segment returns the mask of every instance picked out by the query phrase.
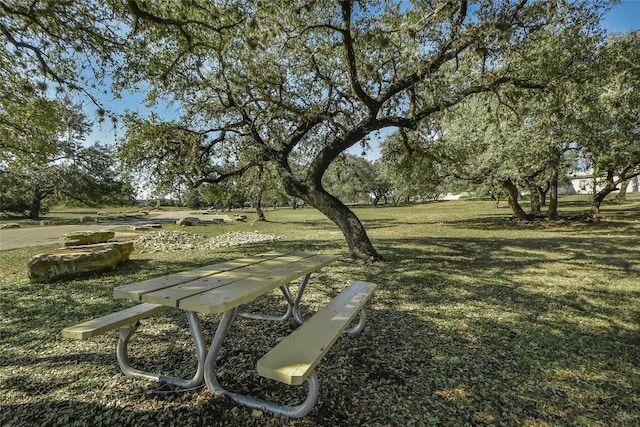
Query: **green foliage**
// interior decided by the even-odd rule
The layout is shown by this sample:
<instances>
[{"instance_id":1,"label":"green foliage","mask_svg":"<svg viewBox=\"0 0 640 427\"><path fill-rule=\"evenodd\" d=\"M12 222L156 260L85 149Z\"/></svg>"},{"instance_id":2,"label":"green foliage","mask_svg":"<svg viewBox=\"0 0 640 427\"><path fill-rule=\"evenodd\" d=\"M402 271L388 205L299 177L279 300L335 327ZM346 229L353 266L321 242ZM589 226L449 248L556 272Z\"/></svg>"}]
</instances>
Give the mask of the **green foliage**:
<instances>
[{"instance_id":1,"label":"green foliage","mask_svg":"<svg viewBox=\"0 0 640 427\"><path fill-rule=\"evenodd\" d=\"M639 131L637 118L639 113L637 53L640 49L638 32L611 36L605 40L597 33L574 26L541 31L523 44L525 55L511 63L523 77L535 75L545 86L544 90L515 91L511 88L502 88L490 94L477 94L422 123L416 131L399 131L383 143L383 155L396 175L415 195L416 185L431 181L435 187L448 176L473 184L494 195L501 182L544 195L544 188L551 188L551 195L570 173L592 168L596 174L607 177L605 186L594 200L594 207L621 183L640 173ZM549 205L549 216L555 215L557 206ZM458 192L466 188L458 184Z\"/></svg>"},{"instance_id":2,"label":"green foliage","mask_svg":"<svg viewBox=\"0 0 640 427\"><path fill-rule=\"evenodd\" d=\"M2 88L7 90L7 96L0 97L0 152L0 162L18 164L26 167L32 164L40 164L57 160L64 149L64 143L61 139L66 131L65 122L75 121L72 115L73 107L67 99L61 102L49 100L39 94L32 94L28 96L16 93L20 88L15 86Z\"/></svg>"},{"instance_id":3,"label":"green foliage","mask_svg":"<svg viewBox=\"0 0 640 427\"><path fill-rule=\"evenodd\" d=\"M43 201L56 193L56 188L60 181L60 174L64 162L80 146L79 138L83 137L88 128L84 116L77 112L78 108L67 99L59 101L48 100L36 93L29 96L9 96L2 99L3 107L1 115L0 140L4 148L0 157L4 182L11 185L0 189L3 201L2 211L17 214L24 214L28 205L28 215L33 219L37 219L43 206Z\"/></svg>"},{"instance_id":4,"label":"green foliage","mask_svg":"<svg viewBox=\"0 0 640 427\"><path fill-rule=\"evenodd\" d=\"M0 170L0 212L5 213L11 213L23 216L28 216L32 206L32 201L29 192L25 191L24 182L19 175L6 170ZM46 209L41 207L41 213L46 213Z\"/></svg>"},{"instance_id":5,"label":"green foliage","mask_svg":"<svg viewBox=\"0 0 640 427\"><path fill-rule=\"evenodd\" d=\"M374 185L376 177L376 173L372 164L365 159L354 155L344 154L337 159L328 169L323 178L323 185L330 193L344 201L350 203L356 203L363 202L368 203L372 189Z\"/></svg>"},{"instance_id":6,"label":"green foliage","mask_svg":"<svg viewBox=\"0 0 640 427\"><path fill-rule=\"evenodd\" d=\"M612 36L598 51L596 76L598 84L590 87L590 103L586 108L589 121L585 123L592 136L586 142L595 169L599 171L615 171L616 175L632 176L640 173L640 127L638 120L640 113L640 41L640 32L636 31L628 34ZM592 121L597 116L598 120Z\"/></svg>"},{"instance_id":7,"label":"green foliage","mask_svg":"<svg viewBox=\"0 0 640 427\"><path fill-rule=\"evenodd\" d=\"M32 94L32 96L9 96L2 99L3 107L0 111L0 139L3 149L0 155L1 179L3 184L0 188L0 211L14 215L26 215L36 220L52 203L74 201L93 206L110 203L130 203L133 198L133 188L123 180L114 162L111 148L97 144L90 147L83 147L82 142L89 129L89 125L79 105L73 104L69 99L49 100L40 95Z\"/></svg>"},{"instance_id":8,"label":"green foliage","mask_svg":"<svg viewBox=\"0 0 640 427\"><path fill-rule=\"evenodd\" d=\"M127 90L145 90L149 107L171 107L178 117L168 122L153 114L143 118L132 114L126 119L127 132L120 145L129 167L148 166L152 181L165 188L233 180L255 166L268 164L277 175L284 192L320 209L340 226L350 245L365 258L377 258L364 230L345 205L325 192L321 180L331 164L347 149L363 143L383 129L415 130L438 114L476 94L497 92L504 88L541 87L541 81L521 65L539 59L553 36L596 32L597 18L606 2L591 0L568 2L504 2L484 0L478 3L439 1L399 3L395 1L332 2L195 1L177 2L131 0L127 2L87 3L45 7L38 2L30 8L20 2L2 3L4 36L6 65L15 60L37 69L57 83L90 92L91 85L82 85L82 76L92 73L101 84L108 75L117 94Z\"/></svg>"},{"instance_id":9,"label":"green foliage","mask_svg":"<svg viewBox=\"0 0 640 427\"><path fill-rule=\"evenodd\" d=\"M74 200L82 204L90 206L117 205L128 205L133 203L135 199L135 191L131 184L122 177L126 176L119 170L113 147L96 143L91 146L78 149L71 159L62 166L60 171L61 181L57 187L58 199L64 201Z\"/></svg>"},{"instance_id":10,"label":"green foliage","mask_svg":"<svg viewBox=\"0 0 640 427\"><path fill-rule=\"evenodd\" d=\"M583 1L570 6L546 9L537 4L497 6L487 1L474 10L445 1L434 7L417 3L402 10L395 2L367 3L342 8L316 3L294 6L282 4L249 3L183 5L179 12L160 3L146 2L133 9L136 24L130 34L138 43L129 45L129 59L117 86L129 90L145 81L152 85L149 102L171 101L181 107L182 117L175 123L162 123L155 115L148 118L132 116L127 121L128 132L122 142L122 153L134 166L141 163L152 167L156 180L219 181L230 174L230 168L240 169L264 160L277 162L281 178L292 173L300 180L319 181L329 165L344 149L363 142L377 130L390 126L412 127L439 111L471 94L494 89L493 84L514 83L507 65L529 61L541 28L558 33L560 26L577 31L593 22L597 4ZM201 19L207 14L215 18L207 24ZM518 70L513 76L530 78ZM162 49L149 49L160 44Z\"/></svg>"}]
</instances>

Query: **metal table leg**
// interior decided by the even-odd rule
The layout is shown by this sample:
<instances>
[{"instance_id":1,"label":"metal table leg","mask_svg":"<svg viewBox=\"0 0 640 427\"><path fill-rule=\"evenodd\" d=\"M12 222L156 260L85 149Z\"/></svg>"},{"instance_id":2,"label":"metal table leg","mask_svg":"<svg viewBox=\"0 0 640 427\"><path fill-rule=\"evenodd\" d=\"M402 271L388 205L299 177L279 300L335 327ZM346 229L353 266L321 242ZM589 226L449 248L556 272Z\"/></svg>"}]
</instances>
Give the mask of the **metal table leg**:
<instances>
[{"instance_id":1,"label":"metal table leg","mask_svg":"<svg viewBox=\"0 0 640 427\"><path fill-rule=\"evenodd\" d=\"M351 328L345 330L343 333L351 335L354 335L360 333L364 329L366 321L366 315L364 309L361 309L359 313L359 321L357 325Z\"/></svg>"},{"instance_id":2,"label":"metal table leg","mask_svg":"<svg viewBox=\"0 0 640 427\"><path fill-rule=\"evenodd\" d=\"M280 287L281 291L287 302L287 310L285 314L281 316L276 316L257 313L240 313L239 316L257 320L282 321L286 321L292 316L299 325L303 325L304 321L299 313L299 305L310 276L310 274L306 274L301 280L299 288L295 298L295 300L287 284Z\"/></svg>"},{"instance_id":3,"label":"metal table leg","mask_svg":"<svg viewBox=\"0 0 640 427\"><path fill-rule=\"evenodd\" d=\"M119 338L116 351L118 363L123 373L128 376L172 384L184 388L191 388L202 384L204 377L204 365L206 354L206 347L200 322L196 313L187 311L187 316L192 336L196 347L197 367L195 375L190 379L161 375L140 370L133 367L130 363L127 351L127 347L130 339L138 327L139 323L129 326L119 328Z\"/></svg>"},{"instance_id":4,"label":"metal table leg","mask_svg":"<svg viewBox=\"0 0 640 427\"><path fill-rule=\"evenodd\" d=\"M285 314L281 316L277 316L257 313L239 313L238 315L242 317L257 320L280 321L284 321L288 320L291 316L293 312L293 299L290 291L287 285L280 286L280 288L287 301L287 310Z\"/></svg>"}]
</instances>

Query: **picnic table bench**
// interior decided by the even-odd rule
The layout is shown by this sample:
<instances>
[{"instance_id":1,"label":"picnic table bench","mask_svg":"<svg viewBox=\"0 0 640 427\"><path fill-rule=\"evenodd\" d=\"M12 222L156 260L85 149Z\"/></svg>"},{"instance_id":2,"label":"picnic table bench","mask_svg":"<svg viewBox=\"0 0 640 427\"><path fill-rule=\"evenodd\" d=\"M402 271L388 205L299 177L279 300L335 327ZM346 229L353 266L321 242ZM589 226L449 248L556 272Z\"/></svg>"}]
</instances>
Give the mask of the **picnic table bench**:
<instances>
[{"instance_id":1,"label":"picnic table bench","mask_svg":"<svg viewBox=\"0 0 640 427\"><path fill-rule=\"evenodd\" d=\"M376 286L367 282L355 281L305 322L299 312L299 306L311 273L336 260L336 256L292 252L288 253L269 253L228 261L183 272L155 278L114 288L114 296L140 302L138 305L66 328L61 333L66 338L86 339L118 328L119 334L116 352L119 365L125 375L168 383L189 389L204 382L215 395L225 395L237 402L251 408L264 409L293 418L303 417L312 409L318 398L319 386L315 368L342 333L356 334L363 330L366 319L362 308ZM219 384L216 367L217 356L237 315L255 319L284 321L292 319L301 326L283 339L256 362L258 375L290 385L307 384L307 396L301 404L292 406L266 401L226 390ZM186 313L196 352L197 368L192 378L182 378L146 372L130 365L126 346L142 320L170 308L183 309ZM279 316L240 312L240 307L277 288L280 289L287 303L286 314ZM198 313L218 313L222 315L208 351ZM300 284L294 298L288 284L298 279ZM360 317L357 326L347 329L359 313Z\"/></svg>"}]
</instances>

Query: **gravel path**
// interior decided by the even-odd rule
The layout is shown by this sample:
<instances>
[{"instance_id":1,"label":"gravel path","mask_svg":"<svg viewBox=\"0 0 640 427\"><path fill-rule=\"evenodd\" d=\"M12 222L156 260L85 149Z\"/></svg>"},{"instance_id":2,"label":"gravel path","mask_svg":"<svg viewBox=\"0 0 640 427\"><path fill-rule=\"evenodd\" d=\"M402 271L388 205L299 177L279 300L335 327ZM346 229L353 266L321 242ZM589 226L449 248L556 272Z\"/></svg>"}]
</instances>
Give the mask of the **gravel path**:
<instances>
[{"instance_id":1,"label":"gravel path","mask_svg":"<svg viewBox=\"0 0 640 427\"><path fill-rule=\"evenodd\" d=\"M145 234L134 240L134 244L136 248L157 251L168 251L202 249L214 249L251 243L280 240L280 237L255 231L253 232L231 232L212 238L186 232L162 230Z\"/></svg>"},{"instance_id":2,"label":"gravel path","mask_svg":"<svg viewBox=\"0 0 640 427\"><path fill-rule=\"evenodd\" d=\"M225 215L203 215L196 212L184 210L185 211L153 211L152 215L143 219L130 219L126 222L118 221L111 223L90 223L67 225L57 225L37 227L33 227L5 229L0 229L0 251L43 245L56 245L62 235L73 232L82 231L105 230L113 230L125 224L134 224L138 223L142 224L152 222L174 222L180 218L189 217L195 217L205 222L218 218L227 219L232 222L231 216ZM115 239L126 239L137 235L137 233L132 233L116 231ZM243 242L238 244L249 243L250 242ZM179 250L180 248L171 250Z\"/></svg>"}]
</instances>

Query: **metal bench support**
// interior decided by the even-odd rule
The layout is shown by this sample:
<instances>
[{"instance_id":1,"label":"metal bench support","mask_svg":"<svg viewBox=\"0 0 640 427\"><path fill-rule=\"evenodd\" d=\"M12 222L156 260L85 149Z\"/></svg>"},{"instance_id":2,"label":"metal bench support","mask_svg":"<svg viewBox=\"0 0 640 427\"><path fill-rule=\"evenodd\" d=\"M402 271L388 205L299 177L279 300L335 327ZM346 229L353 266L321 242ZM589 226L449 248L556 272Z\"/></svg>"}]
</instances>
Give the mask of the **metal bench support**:
<instances>
[{"instance_id":1,"label":"metal bench support","mask_svg":"<svg viewBox=\"0 0 640 427\"><path fill-rule=\"evenodd\" d=\"M319 393L319 384L315 372L312 373L306 381L308 389L306 398L302 404L295 406L282 405L277 403L263 400L229 391L223 388L218 381L216 373L216 362L220 349L229 330L238 313L238 306L224 313L215 333L213 340L205 361L205 371L204 375L205 381L210 390L216 395L221 396L227 396L239 404L255 409L261 409L292 418L300 418L309 413L316 403Z\"/></svg>"}]
</instances>

